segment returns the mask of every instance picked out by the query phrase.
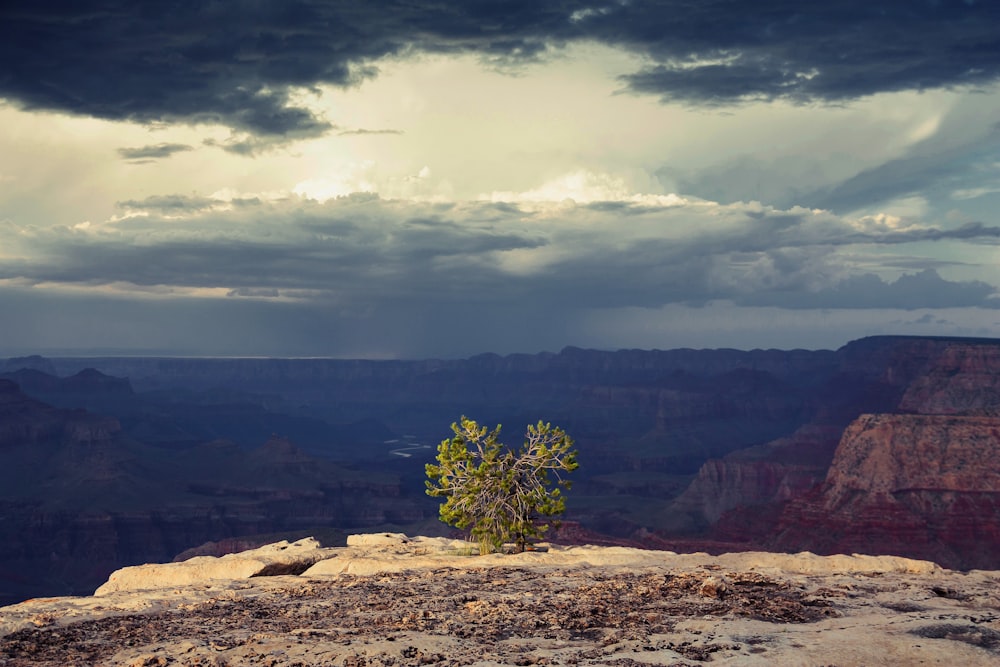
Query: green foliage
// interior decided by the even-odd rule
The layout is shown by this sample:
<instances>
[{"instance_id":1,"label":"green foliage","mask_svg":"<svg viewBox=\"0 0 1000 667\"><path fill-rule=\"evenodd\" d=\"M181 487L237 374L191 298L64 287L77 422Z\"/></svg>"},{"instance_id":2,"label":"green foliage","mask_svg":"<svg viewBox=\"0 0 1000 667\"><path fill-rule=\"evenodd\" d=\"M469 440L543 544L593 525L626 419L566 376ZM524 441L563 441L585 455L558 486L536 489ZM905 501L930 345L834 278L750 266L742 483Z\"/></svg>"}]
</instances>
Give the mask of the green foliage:
<instances>
[{"instance_id":1,"label":"green foliage","mask_svg":"<svg viewBox=\"0 0 1000 667\"><path fill-rule=\"evenodd\" d=\"M454 436L442 441L438 447L437 464L426 464L427 495L446 498L439 511L442 522L463 529L469 529L483 554L499 549L504 542L513 541L518 551L524 551L529 540L540 538L548 528L548 524L540 523L541 518L559 515L566 509L560 487L569 488L570 482L563 477L578 467L572 439L560 428L541 422L528 426L523 445L516 452L499 442L500 425L490 431L464 416L451 426Z\"/></svg>"}]
</instances>

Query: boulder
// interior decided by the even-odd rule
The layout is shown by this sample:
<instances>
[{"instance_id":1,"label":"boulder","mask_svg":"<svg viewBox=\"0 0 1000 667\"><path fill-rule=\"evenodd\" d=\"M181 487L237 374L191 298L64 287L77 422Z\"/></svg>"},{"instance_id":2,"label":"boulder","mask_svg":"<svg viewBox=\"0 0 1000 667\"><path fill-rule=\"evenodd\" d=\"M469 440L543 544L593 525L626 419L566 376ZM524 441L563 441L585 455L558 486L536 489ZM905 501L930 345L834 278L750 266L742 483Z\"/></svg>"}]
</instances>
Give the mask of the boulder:
<instances>
[{"instance_id":1,"label":"boulder","mask_svg":"<svg viewBox=\"0 0 1000 667\"><path fill-rule=\"evenodd\" d=\"M153 564L126 567L113 572L108 581L95 591L95 596L102 596L121 591L129 591L176 587L214 580L246 579L251 577L300 574L319 561L335 557L336 549L321 547L318 541L313 538L305 538L292 543L283 541L263 546L252 550L220 557L200 556L179 563Z\"/></svg>"},{"instance_id":2,"label":"boulder","mask_svg":"<svg viewBox=\"0 0 1000 667\"><path fill-rule=\"evenodd\" d=\"M349 535L346 542L348 547L366 547L370 548L399 547L409 544L411 540L404 533L387 533L361 534Z\"/></svg>"}]
</instances>

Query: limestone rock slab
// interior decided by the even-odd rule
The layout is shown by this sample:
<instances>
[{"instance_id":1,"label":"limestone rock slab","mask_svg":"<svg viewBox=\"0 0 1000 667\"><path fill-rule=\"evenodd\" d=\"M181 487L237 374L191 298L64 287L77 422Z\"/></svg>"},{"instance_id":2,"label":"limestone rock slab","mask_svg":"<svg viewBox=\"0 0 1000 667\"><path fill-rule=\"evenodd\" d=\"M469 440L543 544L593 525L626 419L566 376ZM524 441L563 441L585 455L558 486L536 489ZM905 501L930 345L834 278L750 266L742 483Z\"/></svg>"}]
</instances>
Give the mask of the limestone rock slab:
<instances>
[{"instance_id":1,"label":"limestone rock slab","mask_svg":"<svg viewBox=\"0 0 1000 667\"><path fill-rule=\"evenodd\" d=\"M120 591L146 590L169 587L177 587L217 580L245 579L249 577L300 574L319 561L334 557L336 550L331 548L323 548L315 538L305 538L292 543L283 541L263 546L252 550L220 557L200 556L179 563L149 564L126 567L113 572L106 583L95 590L95 596L103 596Z\"/></svg>"}]
</instances>

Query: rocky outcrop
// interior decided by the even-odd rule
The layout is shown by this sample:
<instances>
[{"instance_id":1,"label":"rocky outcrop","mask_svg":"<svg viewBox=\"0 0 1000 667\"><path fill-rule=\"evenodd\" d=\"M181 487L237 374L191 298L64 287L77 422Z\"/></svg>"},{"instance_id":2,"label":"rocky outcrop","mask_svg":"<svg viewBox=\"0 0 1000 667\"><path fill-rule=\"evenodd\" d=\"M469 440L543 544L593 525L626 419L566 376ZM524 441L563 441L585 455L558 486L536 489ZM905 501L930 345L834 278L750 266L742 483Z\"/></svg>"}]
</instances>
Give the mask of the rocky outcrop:
<instances>
[{"instance_id":1,"label":"rocky outcrop","mask_svg":"<svg viewBox=\"0 0 1000 667\"><path fill-rule=\"evenodd\" d=\"M694 481L671 505L667 513L673 521L661 523L667 531L684 533L702 530L713 524L726 512L735 508L742 508L774 502L781 502L803 494L822 480L823 469L766 461L742 461L725 459L709 461L702 467Z\"/></svg>"},{"instance_id":2,"label":"rocky outcrop","mask_svg":"<svg viewBox=\"0 0 1000 667\"><path fill-rule=\"evenodd\" d=\"M800 429L790 436L761 446L735 452L722 459L711 460L705 463L689 486L667 507L659 524L662 530L669 533L690 533L703 531L730 511L783 502L801 496L824 480L839 436L839 428L829 425L811 425Z\"/></svg>"},{"instance_id":3,"label":"rocky outcrop","mask_svg":"<svg viewBox=\"0 0 1000 667\"><path fill-rule=\"evenodd\" d=\"M789 503L780 518L775 535L765 543L780 550L806 549L822 553L886 553L933 560L951 568L994 568L1000 566L1000 418L939 415L878 414L862 416L846 429L824 484L805 497Z\"/></svg>"},{"instance_id":4,"label":"rocky outcrop","mask_svg":"<svg viewBox=\"0 0 1000 667\"><path fill-rule=\"evenodd\" d=\"M81 664L126 667L161 665L335 665L526 664L815 665L936 664L993 667L999 655L995 628L997 572L956 573L927 562L887 557L794 555L750 553L717 556L616 548L552 546L547 552L469 557L467 544L417 537L331 550L333 555L298 576L203 579L186 585L112 592L101 596L39 599L0 609L0 662L7 667L58 667Z\"/></svg>"},{"instance_id":5,"label":"rocky outcrop","mask_svg":"<svg viewBox=\"0 0 1000 667\"><path fill-rule=\"evenodd\" d=\"M107 582L97 588L94 595L100 597L123 591L134 591L183 586L220 580L246 579L251 577L301 574L320 561L334 556L333 549L324 549L314 538L307 538L291 543L284 541L267 545L251 550L219 557L201 556L177 563L147 564L123 568L112 573Z\"/></svg>"},{"instance_id":6,"label":"rocky outcrop","mask_svg":"<svg viewBox=\"0 0 1000 667\"><path fill-rule=\"evenodd\" d=\"M863 415L846 429L826 479L825 506L829 511L836 511L859 498L886 497L901 493L926 490L959 493L1000 492L1000 418L929 415Z\"/></svg>"}]
</instances>

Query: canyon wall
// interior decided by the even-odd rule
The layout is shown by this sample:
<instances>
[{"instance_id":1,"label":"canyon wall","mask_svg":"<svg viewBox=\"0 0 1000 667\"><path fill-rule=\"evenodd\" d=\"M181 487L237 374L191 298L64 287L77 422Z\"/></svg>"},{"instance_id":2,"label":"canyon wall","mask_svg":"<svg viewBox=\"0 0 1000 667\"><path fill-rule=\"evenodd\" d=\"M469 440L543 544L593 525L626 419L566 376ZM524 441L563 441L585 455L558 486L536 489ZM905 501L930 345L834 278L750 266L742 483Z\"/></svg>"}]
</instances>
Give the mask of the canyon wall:
<instances>
[{"instance_id":1,"label":"canyon wall","mask_svg":"<svg viewBox=\"0 0 1000 667\"><path fill-rule=\"evenodd\" d=\"M111 569L148 560L163 561L202 543L305 529L345 530L433 522L437 505L423 494L423 468L451 422L464 413L484 423L504 423L505 442L517 444L524 424L544 419L567 429L579 445L581 466L568 497L568 536L662 546L710 544L717 550L759 547L793 551L891 553L931 559L955 567L999 567L997 437L1000 401L1000 341L879 337L854 341L837 351L633 350L608 352L568 348L557 354L482 356L464 360L376 361L249 359L25 359L8 361L0 385L0 598L84 590Z\"/></svg>"},{"instance_id":2,"label":"canyon wall","mask_svg":"<svg viewBox=\"0 0 1000 667\"><path fill-rule=\"evenodd\" d=\"M908 380L895 412L860 415L845 428L823 483L787 503L776 517L774 525L758 537L766 547L781 550L808 550L820 553L886 553L929 559L951 568L995 568L1000 566L1000 348L995 341L952 341L926 358L923 369Z\"/></svg>"},{"instance_id":3,"label":"canyon wall","mask_svg":"<svg viewBox=\"0 0 1000 667\"><path fill-rule=\"evenodd\" d=\"M789 503L779 519L774 534L765 540L768 546L782 550L808 550L819 553L884 553L929 559L948 567L991 569L1000 564L1000 417L894 414L862 415L846 429L823 485L810 494Z\"/></svg>"},{"instance_id":4,"label":"canyon wall","mask_svg":"<svg viewBox=\"0 0 1000 667\"><path fill-rule=\"evenodd\" d=\"M397 475L378 471L357 472L308 455L283 438L274 438L250 451L224 441L209 442L179 451L150 446L127 437L117 420L77 410L58 409L26 396L12 381L0 380L0 605L33 596L91 592L115 568L148 561L170 561L178 552L211 540L229 537L336 528L348 529L419 522L430 515L429 508L404 497Z\"/></svg>"}]
</instances>

